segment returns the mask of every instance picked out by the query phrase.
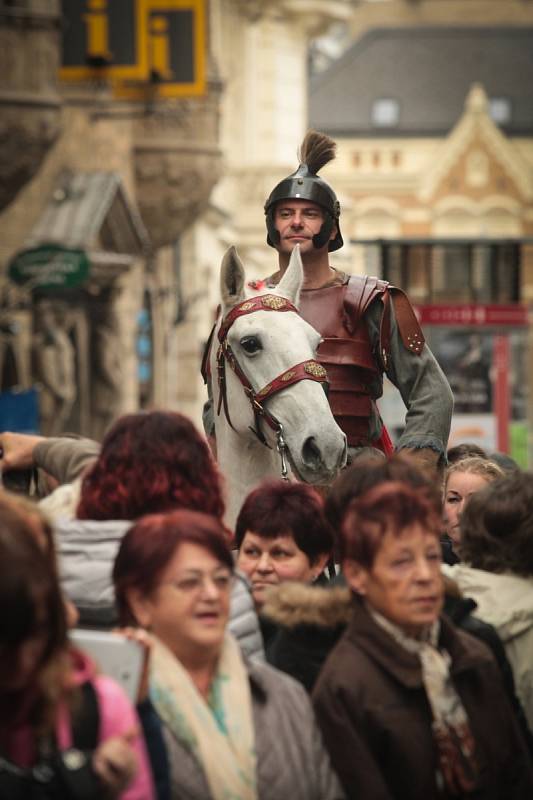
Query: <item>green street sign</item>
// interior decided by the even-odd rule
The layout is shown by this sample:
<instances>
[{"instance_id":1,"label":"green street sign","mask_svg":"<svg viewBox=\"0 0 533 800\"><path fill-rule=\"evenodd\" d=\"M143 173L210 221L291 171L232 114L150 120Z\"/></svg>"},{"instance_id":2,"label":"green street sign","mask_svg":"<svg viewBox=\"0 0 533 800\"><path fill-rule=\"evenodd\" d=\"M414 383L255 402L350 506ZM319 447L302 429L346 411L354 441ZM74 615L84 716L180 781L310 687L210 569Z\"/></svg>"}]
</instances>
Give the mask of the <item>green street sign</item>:
<instances>
[{"instance_id":1,"label":"green street sign","mask_svg":"<svg viewBox=\"0 0 533 800\"><path fill-rule=\"evenodd\" d=\"M18 253L9 264L8 271L9 278L16 283L30 289L72 288L82 284L88 279L90 264L86 252L82 250L70 249L57 245L51 244L25 250Z\"/></svg>"}]
</instances>

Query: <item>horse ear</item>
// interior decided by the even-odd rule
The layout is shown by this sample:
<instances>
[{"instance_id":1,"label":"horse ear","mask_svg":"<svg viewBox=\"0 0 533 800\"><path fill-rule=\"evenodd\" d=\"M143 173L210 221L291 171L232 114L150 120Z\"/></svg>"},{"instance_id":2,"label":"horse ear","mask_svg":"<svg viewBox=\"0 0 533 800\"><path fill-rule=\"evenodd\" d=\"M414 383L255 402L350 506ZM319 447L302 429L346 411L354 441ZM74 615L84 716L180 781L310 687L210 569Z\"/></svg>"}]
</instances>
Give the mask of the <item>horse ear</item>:
<instances>
[{"instance_id":1,"label":"horse ear","mask_svg":"<svg viewBox=\"0 0 533 800\"><path fill-rule=\"evenodd\" d=\"M303 268L299 244L297 244L292 251L288 266L282 278L276 288L277 293L282 295L298 307L299 303L300 291L303 281Z\"/></svg>"},{"instance_id":2,"label":"horse ear","mask_svg":"<svg viewBox=\"0 0 533 800\"><path fill-rule=\"evenodd\" d=\"M227 308L232 307L245 298L244 290L245 278L244 268L240 259L234 246L231 246L225 253L222 261L220 279L221 297L223 306Z\"/></svg>"}]
</instances>

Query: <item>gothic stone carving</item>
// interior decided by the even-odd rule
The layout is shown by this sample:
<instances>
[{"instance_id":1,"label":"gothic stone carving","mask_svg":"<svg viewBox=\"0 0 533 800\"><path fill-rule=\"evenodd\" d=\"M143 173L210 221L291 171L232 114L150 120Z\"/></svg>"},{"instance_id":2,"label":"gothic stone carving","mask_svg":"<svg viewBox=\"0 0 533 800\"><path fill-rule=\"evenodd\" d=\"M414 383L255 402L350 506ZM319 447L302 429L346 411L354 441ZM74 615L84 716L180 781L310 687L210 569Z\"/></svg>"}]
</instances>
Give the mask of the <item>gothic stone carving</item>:
<instances>
[{"instance_id":1,"label":"gothic stone carving","mask_svg":"<svg viewBox=\"0 0 533 800\"><path fill-rule=\"evenodd\" d=\"M211 191L221 175L221 155L218 145L219 103L220 88L211 85L205 98L163 103L155 107L152 114L137 121L134 149L136 192L142 217L155 248L175 242L178 237L206 207Z\"/></svg>"},{"instance_id":2,"label":"gothic stone carving","mask_svg":"<svg viewBox=\"0 0 533 800\"><path fill-rule=\"evenodd\" d=\"M61 103L56 84L59 61L59 13L40 14L33 18L30 10L15 23L11 17L0 15L0 210L10 203L19 191L35 174L48 150L59 134Z\"/></svg>"}]
</instances>

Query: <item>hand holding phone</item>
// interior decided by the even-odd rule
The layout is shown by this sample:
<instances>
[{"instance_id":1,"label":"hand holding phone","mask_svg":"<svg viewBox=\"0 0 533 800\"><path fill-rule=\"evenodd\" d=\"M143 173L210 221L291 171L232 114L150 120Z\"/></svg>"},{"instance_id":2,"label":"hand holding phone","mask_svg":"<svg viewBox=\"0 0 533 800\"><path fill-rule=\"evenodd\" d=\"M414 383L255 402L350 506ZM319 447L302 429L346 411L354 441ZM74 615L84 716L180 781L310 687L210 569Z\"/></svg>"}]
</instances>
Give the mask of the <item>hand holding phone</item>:
<instances>
[{"instance_id":1,"label":"hand holding phone","mask_svg":"<svg viewBox=\"0 0 533 800\"><path fill-rule=\"evenodd\" d=\"M146 648L143 644L118 632L103 631L75 628L69 633L71 641L74 645L88 654L103 674L113 678L122 687L134 705L139 701L139 692L145 670Z\"/></svg>"}]
</instances>

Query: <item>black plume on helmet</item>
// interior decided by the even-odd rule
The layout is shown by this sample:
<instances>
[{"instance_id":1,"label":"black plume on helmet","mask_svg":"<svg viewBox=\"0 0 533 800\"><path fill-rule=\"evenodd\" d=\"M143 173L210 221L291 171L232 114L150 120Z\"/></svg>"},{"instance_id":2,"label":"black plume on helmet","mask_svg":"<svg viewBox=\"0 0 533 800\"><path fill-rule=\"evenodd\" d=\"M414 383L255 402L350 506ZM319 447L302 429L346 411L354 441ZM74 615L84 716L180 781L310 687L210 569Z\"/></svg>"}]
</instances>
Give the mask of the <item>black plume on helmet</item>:
<instances>
[{"instance_id":1,"label":"black plume on helmet","mask_svg":"<svg viewBox=\"0 0 533 800\"><path fill-rule=\"evenodd\" d=\"M333 190L317 173L326 164L335 158L336 143L327 135L311 130L305 136L298 153L300 165L296 171L281 181L272 191L264 206L267 230L267 243L274 248L279 242L280 237L274 222L274 215L276 203L282 200L297 199L309 200L319 205L326 213L324 221L318 234L313 237L314 248L321 248L329 241L328 250L333 252L344 245L339 226L340 205ZM329 238L335 224L337 228L336 235L330 242Z\"/></svg>"}]
</instances>

